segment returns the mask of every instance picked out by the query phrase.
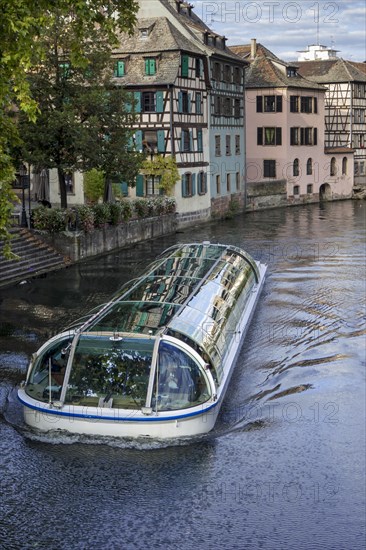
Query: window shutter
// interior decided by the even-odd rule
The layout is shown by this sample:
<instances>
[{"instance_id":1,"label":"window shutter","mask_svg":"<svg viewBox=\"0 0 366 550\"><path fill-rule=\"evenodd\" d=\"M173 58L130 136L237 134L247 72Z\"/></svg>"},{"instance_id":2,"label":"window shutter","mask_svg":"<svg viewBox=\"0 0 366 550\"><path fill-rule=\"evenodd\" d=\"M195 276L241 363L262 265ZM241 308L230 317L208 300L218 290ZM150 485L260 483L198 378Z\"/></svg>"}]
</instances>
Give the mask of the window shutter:
<instances>
[{"instance_id":1,"label":"window shutter","mask_svg":"<svg viewBox=\"0 0 366 550\"><path fill-rule=\"evenodd\" d=\"M141 111L141 92L134 92L135 108L135 112L140 113Z\"/></svg>"},{"instance_id":2,"label":"window shutter","mask_svg":"<svg viewBox=\"0 0 366 550\"><path fill-rule=\"evenodd\" d=\"M181 69L181 76L184 77L188 77L189 67L189 56L187 55L183 55L181 61L182 66Z\"/></svg>"},{"instance_id":3,"label":"window shutter","mask_svg":"<svg viewBox=\"0 0 366 550\"><path fill-rule=\"evenodd\" d=\"M282 128L278 127L276 129L276 145L282 145Z\"/></svg>"},{"instance_id":4,"label":"window shutter","mask_svg":"<svg viewBox=\"0 0 366 550\"><path fill-rule=\"evenodd\" d=\"M182 185L182 197L186 197L187 196L186 183L186 176L187 175L183 174L181 179Z\"/></svg>"},{"instance_id":5,"label":"window shutter","mask_svg":"<svg viewBox=\"0 0 366 550\"><path fill-rule=\"evenodd\" d=\"M300 144L303 145L305 144L305 128L300 128Z\"/></svg>"},{"instance_id":6,"label":"window shutter","mask_svg":"<svg viewBox=\"0 0 366 550\"><path fill-rule=\"evenodd\" d=\"M150 61L149 59L145 59L145 74L148 75L149 73Z\"/></svg>"},{"instance_id":7,"label":"window shutter","mask_svg":"<svg viewBox=\"0 0 366 550\"><path fill-rule=\"evenodd\" d=\"M144 195L144 179L143 175L139 174L138 174L136 178L136 196L141 197L145 196Z\"/></svg>"},{"instance_id":8,"label":"window shutter","mask_svg":"<svg viewBox=\"0 0 366 550\"><path fill-rule=\"evenodd\" d=\"M154 59L150 59L149 62L149 73L150 75L154 75L156 72L156 60Z\"/></svg>"},{"instance_id":9,"label":"window shutter","mask_svg":"<svg viewBox=\"0 0 366 550\"><path fill-rule=\"evenodd\" d=\"M318 110L317 103L317 99L316 97L312 98L314 99L314 113L317 114Z\"/></svg>"},{"instance_id":10,"label":"window shutter","mask_svg":"<svg viewBox=\"0 0 366 550\"><path fill-rule=\"evenodd\" d=\"M192 103L191 98L192 94L190 93L188 93L187 98L188 109L188 113L191 113L192 107Z\"/></svg>"},{"instance_id":11,"label":"window shutter","mask_svg":"<svg viewBox=\"0 0 366 550\"><path fill-rule=\"evenodd\" d=\"M200 92L197 92L196 95L196 114L202 114L202 107L201 100L202 102L202 97Z\"/></svg>"},{"instance_id":12,"label":"window shutter","mask_svg":"<svg viewBox=\"0 0 366 550\"><path fill-rule=\"evenodd\" d=\"M135 135L135 146L137 151L142 151L143 149L142 141L143 141L142 131L140 130L136 130Z\"/></svg>"},{"instance_id":13,"label":"window shutter","mask_svg":"<svg viewBox=\"0 0 366 550\"><path fill-rule=\"evenodd\" d=\"M282 96L276 96L276 112L282 112Z\"/></svg>"},{"instance_id":14,"label":"window shutter","mask_svg":"<svg viewBox=\"0 0 366 550\"><path fill-rule=\"evenodd\" d=\"M263 97L261 96L257 96L256 100L257 108L257 112L263 112Z\"/></svg>"},{"instance_id":15,"label":"window shutter","mask_svg":"<svg viewBox=\"0 0 366 550\"><path fill-rule=\"evenodd\" d=\"M181 133L180 148L180 152L184 152L184 130L182 130Z\"/></svg>"},{"instance_id":16,"label":"window shutter","mask_svg":"<svg viewBox=\"0 0 366 550\"><path fill-rule=\"evenodd\" d=\"M181 113L183 112L183 92L179 92L178 97L178 112Z\"/></svg>"},{"instance_id":17,"label":"window shutter","mask_svg":"<svg viewBox=\"0 0 366 550\"><path fill-rule=\"evenodd\" d=\"M128 184L126 182L122 182L120 185L122 195L126 197L127 195L128 197Z\"/></svg>"},{"instance_id":18,"label":"window shutter","mask_svg":"<svg viewBox=\"0 0 366 550\"><path fill-rule=\"evenodd\" d=\"M197 129L197 150L198 152L202 152L203 150L202 130L198 129Z\"/></svg>"},{"instance_id":19,"label":"window shutter","mask_svg":"<svg viewBox=\"0 0 366 550\"><path fill-rule=\"evenodd\" d=\"M259 127L257 129L257 145L263 145L263 128Z\"/></svg>"},{"instance_id":20,"label":"window shutter","mask_svg":"<svg viewBox=\"0 0 366 550\"><path fill-rule=\"evenodd\" d=\"M158 152L165 152L165 134L164 130L158 130L157 133L157 146Z\"/></svg>"},{"instance_id":21,"label":"window shutter","mask_svg":"<svg viewBox=\"0 0 366 550\"><path fill-rule=\"evenodd\" d=\"M193 145L193 132L191 129L189 132L189 137L190 151L193 151L194 150Z\"/></svg>"},{"instance_id":22,"label":"window shutter","mask_svg":"<svg viewBox=\"0 0 366 550\"><path fill-rule=\"evenodd\" d=\"M193 197L196 193L196 175L194 172L192 175L192 195Z\"/></svg>"},{"instance_id":23,"label":"window shutter","mask_svg":"<svg viewBox=\"0 0 366 550\"><path fill-rule=\"evenodd\" d=\"M156 112L161 113L165 112L164 111L164 95L162 91L157 91L156 94Z\"/></svg>"},{"instance_id":24,"label":"window shutter","mask_svg":"<svg viewBox=\"0 0 366 550\"><path fill-rule=\"evenodd\" d=\"M317 145L317 128L314 128L313 143L315 145Z\"/></svg>"}]
</instances>

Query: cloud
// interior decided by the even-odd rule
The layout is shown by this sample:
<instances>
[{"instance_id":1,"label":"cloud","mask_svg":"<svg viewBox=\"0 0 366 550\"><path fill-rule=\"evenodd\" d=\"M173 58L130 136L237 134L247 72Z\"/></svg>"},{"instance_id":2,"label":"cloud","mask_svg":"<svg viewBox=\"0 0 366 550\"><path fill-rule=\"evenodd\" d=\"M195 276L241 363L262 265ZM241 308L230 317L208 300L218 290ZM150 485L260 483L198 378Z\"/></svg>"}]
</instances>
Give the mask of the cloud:
<instances>
[{"instance_id":1,"label":"cloud","mask_svg":"<svg viewBox=\"0 0 366 550\"><path fill-rule=\"evenodd\" d=\"M306 49L308 45L319 43L339 50L339 54L342 58L362 61L366 60L366 50L365 27L366 9L363 1L355 0L339 0L335 1L321 0L267 0L256 1L236 0L196 0L195 5L195 11L211 29L228 37L228 44L248 44L251 38L255 38L279 57L286 59L297 59L297 51Z\"/></svg>"}]
</instances>

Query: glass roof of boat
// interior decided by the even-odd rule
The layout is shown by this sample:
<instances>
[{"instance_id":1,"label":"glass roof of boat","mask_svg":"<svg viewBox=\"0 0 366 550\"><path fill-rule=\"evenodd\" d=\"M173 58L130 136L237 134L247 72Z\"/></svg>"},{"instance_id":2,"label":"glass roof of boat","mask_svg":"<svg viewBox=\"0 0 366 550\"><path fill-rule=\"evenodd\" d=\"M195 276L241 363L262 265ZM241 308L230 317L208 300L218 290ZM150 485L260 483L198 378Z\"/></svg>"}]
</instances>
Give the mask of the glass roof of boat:
<instances>
[{"instance_id":1,"label":"glass roof of boat","mask_svg":"<svg viewBox=\"0 0 366 550\"><path fill-rule=\"evenodd\" d=\"M253 259L243 251L234 247L203 243L199 244L178 245L164 252L147 270L143 275L124 286L115 296L112 301L101 309L100 313L92 317L80 330L86 332L136 333L153 335L165 327L194 341L198 347L206 351L209 356L221 354L225 339L224 329L234 331L238 316L237 311L243 296L247 294L258 279L258 268Z\"/></svg>"}]
</instances>

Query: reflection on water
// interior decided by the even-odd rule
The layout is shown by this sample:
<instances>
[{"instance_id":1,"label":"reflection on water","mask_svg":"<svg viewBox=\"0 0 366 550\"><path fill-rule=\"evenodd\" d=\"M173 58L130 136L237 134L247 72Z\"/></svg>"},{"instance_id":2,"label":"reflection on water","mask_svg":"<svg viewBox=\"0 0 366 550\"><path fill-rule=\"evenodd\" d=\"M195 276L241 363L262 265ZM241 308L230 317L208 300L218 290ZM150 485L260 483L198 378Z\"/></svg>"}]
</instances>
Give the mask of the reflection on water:
<instances>
[{"instance_id":1,"label":"reflection on water","mask_svg":"<svg viewBox=\"0 0 366 550\"><path fill-rule=\"evenodd\" d=\"M364 493L365 341L365 203L351 201L255 213L191 229L87 262L10 289L0 291L0 442L3 518L0 522L0 548L113 548L205 548L364 549L365 522ZM30 354L49 337L107 299L124 283L141 272L163 249L178 242L194 241L198 239L227 243L244 248L257 259L268 263L268 275L260 302L238 360L215 431L197 439L171 443L81 437L62 433L38 434L25 428L16 395L16 385L24 378Z\"/></svg>"}]
</instances>

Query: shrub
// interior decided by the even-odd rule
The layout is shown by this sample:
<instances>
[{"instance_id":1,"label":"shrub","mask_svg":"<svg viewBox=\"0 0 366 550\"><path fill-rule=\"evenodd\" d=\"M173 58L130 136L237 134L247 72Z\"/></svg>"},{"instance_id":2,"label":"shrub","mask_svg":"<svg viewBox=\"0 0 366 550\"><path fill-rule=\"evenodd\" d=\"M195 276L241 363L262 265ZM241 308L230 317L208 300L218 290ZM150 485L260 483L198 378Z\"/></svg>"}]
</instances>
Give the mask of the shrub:
<instances>
[{"instance_id":1,"label":"shrub","mask_svg":"<svg viewBox=\"0 0 366 550\"><path fill-rule=\"evenodd\" d=\"M122 210L122 220L126 222L130 220L133 214L133 206L131 202L131 201L126 200L122 200L120 203Z\"/></svg>"},{"instance_id":2,"label":"shrub","mask_svg":"<svg viewBox=\"0 0 366 550\"><path fill-rule=\"evenodd\" d=\"M78 224L79 228L85 232L91 232L94 228L94 224L95 216L92 207L87 206L83 205L79 206L75 209L78 220Z\"/></svg>"},{"instance_id":3,"label":"shrub","mask_svg":"<svg viewBox=\"0 0 366 550\"><path fill-rule=\"evenodd\" d=\"M149 207L146 199L136 199L133 203L133 207L136 214L138 218L144 218L148 217L149 209Z\"/></svg>"},{"instance_id":4,"label":"shrub","mask_svg":"<svg viewBox=\"0 0 366 550\"><path fill-rule=\"evenodd\" d=\"M93 206L94 217L94 221L95 227L102 227L106 224L110 222L111 218L110 205L109 203L102 203Z\"/></svg>"},{"instance_id":5,"label":"shrub","mask_svg":"<svg viewBox=\"0 0 366 550\"><path fill-rule=\"evenodd\" d=\"M35 229L46 231L50 233L58 233L65 230L66 224L66 220L65 211L58 208L50 209L42 206L33 210L33 225Z\"/></svg>"},{"instance_id":6,"label":"shrub","mask_svg":"<svg viewBox=\"0 0 366 550\"><path fill-rule=\"evenodd\" d=\"M103 197L105 177L103 172L98 170L94 168L84 174L84 179L83 177L84 185L84 192L87 199L89 201L92 203L96 203L99 199Z\"/></svg>"},{"instance_id":7,"label":"shrub","mask_svg":"<svg viewBox=\"0 0 366 550\"><path fill-rule=\"evenodd\" d=\"M120 203L112 203L109 205L110 213L110 221L111 225L116 225L122 221L122 207Z\"/></svg>"}]
</instances>

